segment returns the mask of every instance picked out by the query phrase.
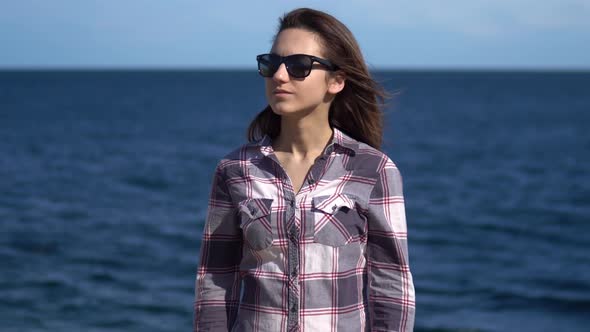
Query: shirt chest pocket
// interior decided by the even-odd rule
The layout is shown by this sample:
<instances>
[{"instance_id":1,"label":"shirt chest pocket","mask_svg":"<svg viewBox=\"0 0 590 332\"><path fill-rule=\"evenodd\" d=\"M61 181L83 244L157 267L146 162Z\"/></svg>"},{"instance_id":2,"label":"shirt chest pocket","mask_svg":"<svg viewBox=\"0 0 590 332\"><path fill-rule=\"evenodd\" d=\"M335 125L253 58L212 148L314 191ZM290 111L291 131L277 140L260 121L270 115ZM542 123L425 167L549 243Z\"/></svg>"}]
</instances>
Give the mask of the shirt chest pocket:
<instances>
[{"instance_id":1,"label":"shirt chest pocket","mask_svg":"<svg viewBox=\"0 0 590 332\"><path fill-rule=\"evenodd\" d=\"M356 196L348 194L338 194L334 195L320 196L313 197L312 201L313 205L313 219L314 217L313 234L314 242L335 247L343 246L352 242L359 242L366 234L366 218L360 212L358 207L362 205Z\"/></svg>"},{"instance_id":2,"label":"shirt chest pocket","mask_svg":"<svg viewBox=\"0 0 590 332\"><path fill-rule=\"evenodd\" d=\"M261 250L270 246L273 240L271 218L271 208L273 199L269 198L254 198L241 201L238 205L238 210L240 221L240 225L246 245L255 250Z\"/></svg>"}]
</instances>

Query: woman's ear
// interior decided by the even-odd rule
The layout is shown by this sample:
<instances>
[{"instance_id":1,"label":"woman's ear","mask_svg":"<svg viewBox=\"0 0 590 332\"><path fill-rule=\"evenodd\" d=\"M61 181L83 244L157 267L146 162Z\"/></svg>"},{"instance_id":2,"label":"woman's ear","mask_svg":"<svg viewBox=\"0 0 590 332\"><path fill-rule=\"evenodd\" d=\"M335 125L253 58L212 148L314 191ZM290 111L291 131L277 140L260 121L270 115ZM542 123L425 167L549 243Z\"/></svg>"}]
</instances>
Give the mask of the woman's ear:
<instances>
[{"instance_id":1,"label":"woman's ear","mask_svg":"<svg viewBox=\"0 0 590 332\"><path fill-rule=\"evenodd\" d=\"M336 71L338 72L333 73L329 79L328 84L328 92L335 95L336 94L343 90L345 83L346 80L345 73L340 71Z\"/></svg>"}]
</instances>

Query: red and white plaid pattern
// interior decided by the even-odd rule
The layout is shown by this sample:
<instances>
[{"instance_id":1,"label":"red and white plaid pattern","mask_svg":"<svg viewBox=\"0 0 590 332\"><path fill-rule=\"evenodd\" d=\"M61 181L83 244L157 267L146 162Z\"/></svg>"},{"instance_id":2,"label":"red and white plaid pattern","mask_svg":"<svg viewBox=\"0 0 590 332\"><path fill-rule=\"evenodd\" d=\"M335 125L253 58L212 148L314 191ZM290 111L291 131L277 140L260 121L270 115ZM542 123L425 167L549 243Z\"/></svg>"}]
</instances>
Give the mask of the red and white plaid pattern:
<instances>
[{"instance_id":1,"label":"red and white plaid pattern","mask_svg":"<svg viewBox=\"0 0 590 332\"><path fill-rule=\"evenodd\" d=\"M394 163L388 156L334 128L333 139L311 168L299 192L295 193L290 180L273 151L270 138L266 136L257 142L245 144L225 156L218 164L215 170L201 246L201 255L196 278L195 294L194 331L412 331L414 326L415 296L412 275L409 268L405 211L401 174Z\"/></svg>"}]
</instances>

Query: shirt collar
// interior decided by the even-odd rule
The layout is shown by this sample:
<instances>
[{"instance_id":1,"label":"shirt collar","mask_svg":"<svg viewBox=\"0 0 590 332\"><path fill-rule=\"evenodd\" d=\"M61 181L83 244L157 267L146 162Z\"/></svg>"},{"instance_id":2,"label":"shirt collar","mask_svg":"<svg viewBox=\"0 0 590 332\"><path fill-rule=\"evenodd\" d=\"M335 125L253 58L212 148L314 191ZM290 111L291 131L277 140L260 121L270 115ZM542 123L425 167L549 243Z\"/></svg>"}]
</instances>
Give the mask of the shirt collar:
<instances>
[{"instance_id":1,"label":"shirt collar","mask_svg":"<svg viewBox=\"0 0 590 332\"><path fill-rule=\"evenodd\" d=\"M346 134L334 126L333 129L334 133L332 143L349 150L352 156L354 156L355 155L359 147L359 142Z\"/></svg>"},{"instance_id":2,"label":"shirt collar","mask_svg":"<svg viewBox=\"0 0 590 332\"><path fill-rule=\"evenodd\" d=\"M328 155L337 149L341 148L348 152L353 156L355 155L359 147L359 142L346 134L337 128L333 126L333 133L331 141L326 148L324 153ZM265 134L259 141L254 144L260 147L260 150L263 155L268 156L272 150L272 140L268 134Z\"/></svg>"}]
</instances>

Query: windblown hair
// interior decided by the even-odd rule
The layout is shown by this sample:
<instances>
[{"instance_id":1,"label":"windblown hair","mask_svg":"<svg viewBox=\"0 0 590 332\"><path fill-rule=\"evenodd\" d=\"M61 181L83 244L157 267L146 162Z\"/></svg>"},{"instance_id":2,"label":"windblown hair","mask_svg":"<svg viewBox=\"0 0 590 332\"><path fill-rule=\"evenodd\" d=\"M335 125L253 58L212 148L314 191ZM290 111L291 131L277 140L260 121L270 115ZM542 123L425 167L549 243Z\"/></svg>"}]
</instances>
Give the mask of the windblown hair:
<instances>
[{"instance_id":1,"label":"windblown hair","mask_svg":"<svg viewBox=\"0 0 590 332\"><path fill-rule=\"evenodd\" d=\"M285 14L279 21L278 31L274 38L274 42L282 30L293 28L297 28L309 31L319 36L320 44L323 48L323 56L339 67L340 71L344 73L346 80L344 89L336 95L330 106L329 113L329 123L331 127L335 127L352 137L377 149L381 148L383 128L383 114L384 102L388 95L384 89L371 77L358 44L350 30L341 22L327 13L307 8L299 8ZM273 112L269 104L255 118L249 126L247 135L249 141L254 141L266 134L274 139L279 135L281 125L280 116Z\"/></svg>"}]
</instances>

